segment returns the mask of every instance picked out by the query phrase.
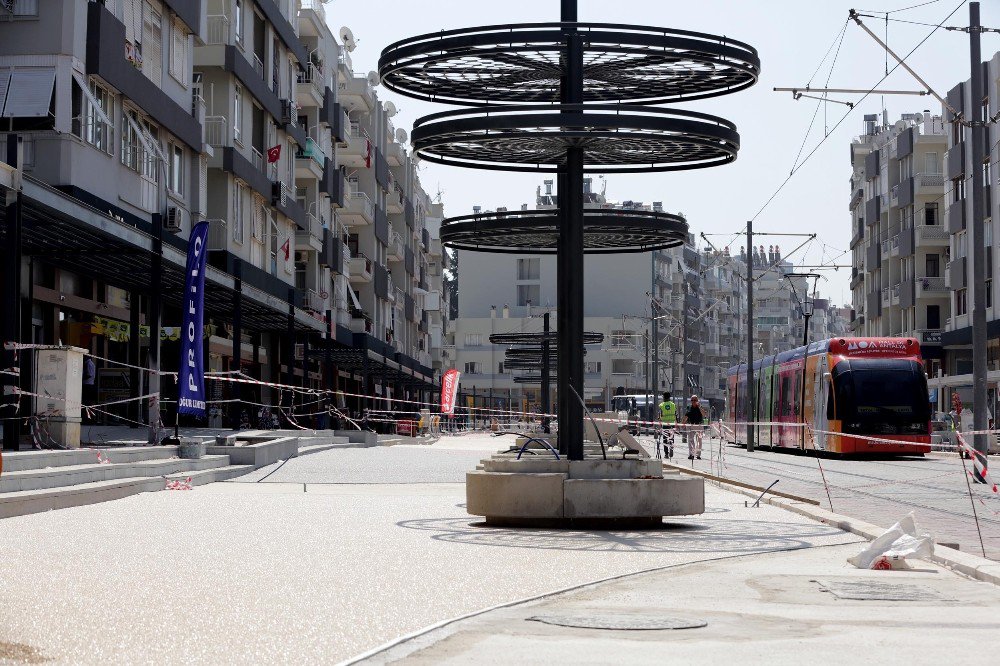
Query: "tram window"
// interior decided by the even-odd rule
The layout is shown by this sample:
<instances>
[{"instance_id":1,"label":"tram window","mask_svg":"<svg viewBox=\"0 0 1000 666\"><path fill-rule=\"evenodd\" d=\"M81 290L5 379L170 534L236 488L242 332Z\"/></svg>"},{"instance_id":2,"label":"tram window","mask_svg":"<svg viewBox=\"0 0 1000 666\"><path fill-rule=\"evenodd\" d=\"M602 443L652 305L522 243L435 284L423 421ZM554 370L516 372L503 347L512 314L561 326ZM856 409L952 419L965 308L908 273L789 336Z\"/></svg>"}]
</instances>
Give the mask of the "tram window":
<instances>
[{"instance_id":1,"label":"tram window","mask_svg":"<svg viewBox=\"0 0 1000 666\"><path fill-rule=\"evenodd\" d=\"M832 388L828 392L828 396L826 408L826 416L827 420L836 420L835 405L834 396Z\"/></svg>"},{"instance_id":2,"label":"tram window","mask_svg":"<svg viewBox=\"0 0 1000 666\"><path fill-rule=\"evenodd\" d=\"M780 413L783 415L789 415L792 413L791 409L792 405L791 400L791 385L792 387L791 378L786 376L781 378L780 392L781 408Z\"/></svg>"}]
</instances>

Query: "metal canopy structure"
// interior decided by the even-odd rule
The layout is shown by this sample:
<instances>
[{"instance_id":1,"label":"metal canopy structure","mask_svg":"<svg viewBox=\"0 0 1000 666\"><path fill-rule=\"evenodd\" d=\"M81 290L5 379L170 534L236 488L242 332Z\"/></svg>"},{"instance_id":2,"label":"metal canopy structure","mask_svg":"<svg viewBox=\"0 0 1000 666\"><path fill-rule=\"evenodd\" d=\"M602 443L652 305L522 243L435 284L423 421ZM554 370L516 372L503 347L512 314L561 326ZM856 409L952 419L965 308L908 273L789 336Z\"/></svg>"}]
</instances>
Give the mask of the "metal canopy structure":
<instances>
[{"instance_id":1,"label":"metal canopy structure","mask_svg":"<svg viewBox=\"0 0 1000 666\"><path fill-rule=\"evenodd\" d=\"M507 212L502 211L449 218L441 231L442 241L450 248L497 253L536 254L556 254L559 241L559 213L555 210L524 210ZM665 212L619 209L586 209L584 213L584 251L588 254L643 252L680 246L686 238L688 226L683 216Z\"/></svg>"},{"instance_id":2,"label":"metal canopy structure","mask_svg":"<svg viewBox=\"0 0 1000 666\"><path fill-rule=\"evenodd\" d=\"M558 173L559 214L446 219L441 229L445 246L489 251L557 254L558 407L560 451L572 460L583 460L584 299L580 283L588 242L591 251L624 251L667 246L688 230L683 219L629 215L618 218L613 226L597 217L589 221L584 206L584 172L633 173L685 170L723 165L735 160L740 146L735 125L723 119L695 112L653 108L644 105L701 99L736 92L756 84L761 68L754 48L726 37L642 26L579 22L577 0L561 0L561 22L495 25L421 35L394 43L383 50L378 69L382 81L389 89L411 97L468 107L424 117L415 123L412 136L415 155L444 165L493 170Z\"/></svg>"},{"instance_id":3,"label":"metal canopy structure","mask_svg":"<svg viewBox=\"0 0 1000 666\"><path fill-rule=\"evenodd\" d=\"M383 84L395 92L426 101L467 105L490 103L552 103L561 101L560 81L564 73L565 31L574 30L583 36L582 70L588 100L656 103L687 101L732 93L754 85L759 75L760 63L755 49L741 42L704 33L622 24L571 22L488 26L431 33L396 42L385 49L378 65Z\"/></svg>"}]
</instances>

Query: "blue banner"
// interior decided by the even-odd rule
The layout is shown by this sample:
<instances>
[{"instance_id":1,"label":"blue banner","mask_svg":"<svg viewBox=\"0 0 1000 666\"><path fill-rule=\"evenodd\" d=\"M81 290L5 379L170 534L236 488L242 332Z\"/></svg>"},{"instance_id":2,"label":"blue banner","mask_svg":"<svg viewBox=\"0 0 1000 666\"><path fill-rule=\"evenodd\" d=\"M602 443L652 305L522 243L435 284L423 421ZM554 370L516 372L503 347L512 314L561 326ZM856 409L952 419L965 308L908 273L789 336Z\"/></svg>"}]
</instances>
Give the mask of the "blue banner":
<instances>
[{"instance_id":1,"label":"blue banner","mask_svg":"<svg viewBox=\"0 0 1000 666\"><path fill-rule=\"evenodd\" d=\"M189 414L204 418L206 414L206 402L204 384L204 349L203 345L204 297L204 290L209 224L206 220L196 225L191 232L186 263L181 355L178 380L179 385L178 410L180 414Z\"/></svg>"}]
</instances>

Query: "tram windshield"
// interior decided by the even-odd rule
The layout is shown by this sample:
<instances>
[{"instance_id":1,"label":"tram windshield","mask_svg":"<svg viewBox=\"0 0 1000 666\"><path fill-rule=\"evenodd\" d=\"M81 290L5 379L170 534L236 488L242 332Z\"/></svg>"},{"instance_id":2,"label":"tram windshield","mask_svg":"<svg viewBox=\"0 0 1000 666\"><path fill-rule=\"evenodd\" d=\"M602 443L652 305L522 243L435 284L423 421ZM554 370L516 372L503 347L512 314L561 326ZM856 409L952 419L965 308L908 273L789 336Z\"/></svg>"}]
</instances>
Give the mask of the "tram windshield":
<instances>
[{"instance_id":1,"label":"tram windshield","mask_svg":"<svg viewBox=\"0 0 1000 666\"><path fill-rule=\"evenodd\" d=\"M836 364L832 373L836 396L837 417L843 422L844 433L867 434L926 434L931 416L926 378L919 362L903 359L849 359Z\"/></svg>"}]
</instances>

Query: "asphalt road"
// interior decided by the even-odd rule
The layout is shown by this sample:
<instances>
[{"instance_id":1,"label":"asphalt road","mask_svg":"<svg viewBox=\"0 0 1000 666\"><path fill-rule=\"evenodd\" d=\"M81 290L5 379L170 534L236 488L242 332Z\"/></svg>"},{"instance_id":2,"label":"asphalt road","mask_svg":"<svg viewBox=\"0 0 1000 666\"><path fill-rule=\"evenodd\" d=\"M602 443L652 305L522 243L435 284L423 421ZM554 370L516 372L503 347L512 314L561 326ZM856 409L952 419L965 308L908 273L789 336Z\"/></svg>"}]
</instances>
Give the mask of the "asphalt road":
<instances>
[{"instance_id":1,"label":"asphalt road","mask_svg":"<svg viewBox=\"0 0 1000 666\"><path fill-rule=\"evenodd\" d=\"M957 543L963 551L983 555L976 523L977 516L987 557L1000 561L1000 497L987 486L971 484L971 499L966 470L971 471L971 461L967 461L965 470L957 454L933 453L923 457L887 457L883 459L841 459L759 449L751 454L743 448L721 443L716 439L705 442L701 460L688 461L686 444L679 443L676 448L674 462L725 477L765 487L778 480L774 489L820 501L823 507L887 527L912 510L919 525L932 532L939 541ZM990 458L997 461L995 467L1000 471L1000 459ZM641 438L649 448L650 438Z\"/></svg>"}]
</instances>

